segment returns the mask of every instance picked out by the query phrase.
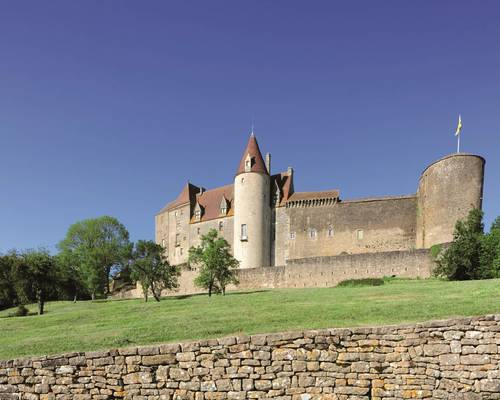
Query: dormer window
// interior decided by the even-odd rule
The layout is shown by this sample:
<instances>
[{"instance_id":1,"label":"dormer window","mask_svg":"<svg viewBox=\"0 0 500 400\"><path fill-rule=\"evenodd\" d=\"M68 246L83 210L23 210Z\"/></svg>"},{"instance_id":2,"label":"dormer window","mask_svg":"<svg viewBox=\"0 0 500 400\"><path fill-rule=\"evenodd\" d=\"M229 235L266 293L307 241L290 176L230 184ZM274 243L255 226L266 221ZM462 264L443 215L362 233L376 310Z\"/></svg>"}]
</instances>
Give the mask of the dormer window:
<instances>
[{"instance_id":1,"label":"dormer window","mask_svg":"<svg viewBox=\"0 0 500 400\"><path fill-rule=\"evenodd\" d=\"M253 163L252 157L248 154L245 160L245 172L251 172L251 168Z\"/></svg>"},{"instance_id":2,"label":"dormer window","mask_svg":"<svg viewBox=\"0 0 500 400\"><path fill-rule=\"evenodd\" d=\"M201 220L202 213L202 209L201 205L197 202L194 209L194 220L198 222L199 221Z\"/></svg>"},{"instance_id":3,"label":"dormer window","mask_svg":"<svg viewBox=\"0 0 500 400\"><path fill-rule=\"evenodd\" d=\"M224 216L227 215L229 204L228 200L223 196L219 205L220 215Z\"/></svg>"}]
</instances>

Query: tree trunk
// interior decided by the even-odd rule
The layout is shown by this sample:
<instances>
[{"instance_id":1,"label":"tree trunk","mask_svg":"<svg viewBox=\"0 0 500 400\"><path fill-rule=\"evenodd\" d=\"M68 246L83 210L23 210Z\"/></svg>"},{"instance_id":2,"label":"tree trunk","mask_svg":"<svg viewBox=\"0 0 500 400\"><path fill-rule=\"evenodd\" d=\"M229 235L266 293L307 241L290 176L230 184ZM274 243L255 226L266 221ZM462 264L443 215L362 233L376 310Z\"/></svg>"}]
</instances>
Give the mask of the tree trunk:
<instances>
[{"instance_id":1,"label":"tree trunk","mask_svg":"<svg viewBox=\"0 0 500 400\"><path fill-rule=\"evenodd\" d=\"M110 293L110 273L111 267L106 267L106 295L109 295Z\"/></svg>"},{"instance_id":2,"label":"tree trunk","mask_svg":"<svg viewBox=\"0 0 500 400\"><path fill-rule=\"evenodd\" d=\"M209 291L208 294L210 298L212 294L212 285L209 285Z\"/></svg>"},{"instance_id":3,"label":"tree trunk","mask_svg":"<svg viewBox=\"0 0 500 400\"><path fill-rule=\"evenodd\" d=\"M222 287L222 293L224 297L225 295L225 286Z\"/></svg>"},{"instance_id":4,"label":"tree trunk","mask_svg":"<svg viewBox=\"0 0 500 400\"><path fill-rule=\"evenodd\" d=\"M78 302L77 301L77 295L75 292L73 302L74 303Z\"/></svg>"},{"instance_id":5,"label":"tree trunk","mask_svg":"<svg viewBox=\"0 0 500 400\"><path fill-rule=\"evenodd\" d=\"M96 290L92 291L91 296L91 300L94 301L95 299L95 291Z\"/></svg>"},{"instance_id":6,"label":"tree trunk","mask_svg":"<svg viewBox=\"0 0 500 400\"><path fill-rule=\"evenodd\" d=\"M44 313L44 303L43 292L40 290L39 289L37 293L38 303L38 313L39 315L43 315Z\"/></svg>"},{"instance_id":7,"label":"tree trunk","mask_svg":"<svg viewBox=\"0 0 500 400\"><path fill-rule=\"evenodd\" d=\"M160 301L161 290L160 293L157 293L155 289L154 288L153 286L152 289L152 293L154 297L157 302L161 302Z\"/></svg>"}]
</instances>

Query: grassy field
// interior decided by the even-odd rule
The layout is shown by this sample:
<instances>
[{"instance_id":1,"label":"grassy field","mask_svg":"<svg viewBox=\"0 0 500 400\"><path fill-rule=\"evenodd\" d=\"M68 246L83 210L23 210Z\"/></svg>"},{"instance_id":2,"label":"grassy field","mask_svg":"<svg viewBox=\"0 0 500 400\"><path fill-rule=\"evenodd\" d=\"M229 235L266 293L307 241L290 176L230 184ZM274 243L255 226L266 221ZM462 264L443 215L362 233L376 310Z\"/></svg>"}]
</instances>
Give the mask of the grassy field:
<instances>
[{"instance_id":1,"label":"grassy field","mask_svg":"<svg viewBox=\"0 0 500 400\"><path fill-rule=\"evenodd\" d=\"M47 315L5 318L11 310L0 311L0 359L24 356L131 346L163 342L218 337L231 334L247 334L294 330L309 328L344 327L401 323L458 316L475 315L500 312L500 280L494 280L459 282L447 282L435 280L394 280L381 286L367 287L344 287L317 289L295 289L229 293L224 297L198 296L167 298L158 303L154 302L145 303L141 300L88 301L75 303L69 302L53 302L46 305ZM36 311L34 304L29 310Z\"/></svg>"}]
</instances>

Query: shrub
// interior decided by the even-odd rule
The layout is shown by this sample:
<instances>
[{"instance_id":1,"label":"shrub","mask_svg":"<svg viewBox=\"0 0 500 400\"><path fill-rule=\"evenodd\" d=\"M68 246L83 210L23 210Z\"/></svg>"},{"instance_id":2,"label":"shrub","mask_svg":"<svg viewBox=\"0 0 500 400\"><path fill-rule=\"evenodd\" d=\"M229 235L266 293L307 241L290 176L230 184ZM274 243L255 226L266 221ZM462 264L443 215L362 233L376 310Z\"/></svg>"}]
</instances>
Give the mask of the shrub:
<instances>
[{"instance_id":1,"label":"shrub","mask_svg":"<svg viewBox=\"0 0 500 400\"><path fill-rule=\"evenodd\" d=\"M457 221L455 228L453 241L445 251L439 253L435 261L437 266L433 272L435 276L446 278L450 280L461 280L480 279L484 277L481 268L481 261L480 263L483 232L484 230L482 221L483 213L480 209L472 209L466 219Z\"/></svg>"},{"instance_id":2,"label":"shrub","mask_svg":"<svg viewBox=\"0 0 500 400\"><path fill-rule=\"evenodd\" d=\"M443 248L442 244L436 244L430 247L430 254L433 260L436 260L439 256Z\"/></svg>"},{"instance_id":3,"label":"shrub","mask_svg":"<svg viewBox=\"0 0 500 400\"><path fill-rule=\"evenodd\" d=\"M26 316L29 314L29 310L22 304L20 304L14 312L9 314L10 317L21 317Z\"/></svg>"},{"instance_id":4,"label":"shrub","mask_svg":"<svg viewBox=\"0 0 500 400\"><path fill-rule=\"evenodd\" d=\"M355 287L376 286L380 286L384 284L384 279L380 278L364 278L362 279L351 279L342 281L338 283L337 287Z\"/></svg>"}]
</instances>

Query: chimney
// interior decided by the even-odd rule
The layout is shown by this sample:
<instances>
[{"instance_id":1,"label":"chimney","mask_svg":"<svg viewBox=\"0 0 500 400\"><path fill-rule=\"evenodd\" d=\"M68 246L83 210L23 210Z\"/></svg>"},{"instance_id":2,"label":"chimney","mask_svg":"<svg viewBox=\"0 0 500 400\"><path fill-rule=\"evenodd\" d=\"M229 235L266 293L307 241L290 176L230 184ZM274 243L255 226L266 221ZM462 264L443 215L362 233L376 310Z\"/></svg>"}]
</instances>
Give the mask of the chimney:
<instances>
[{"instance_id":1,"label":"chimney","mask_svg":"<svg viewBox=\"0 0 500 400\"><path fill-rule=\"evenodd\" d=\"M269 174L271 174L271 155L270 153L266 153L266 167Z\"/></svg>"}]
</instances>

